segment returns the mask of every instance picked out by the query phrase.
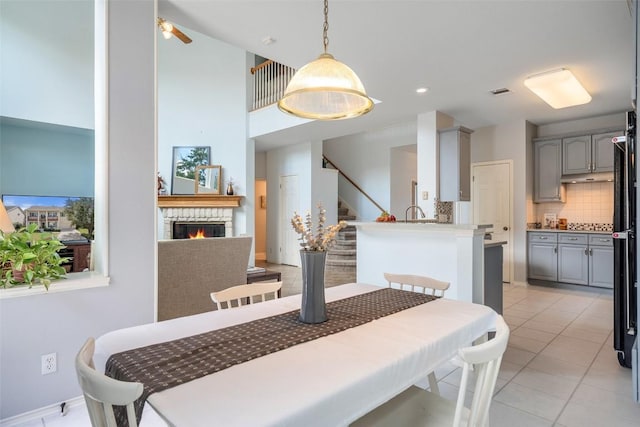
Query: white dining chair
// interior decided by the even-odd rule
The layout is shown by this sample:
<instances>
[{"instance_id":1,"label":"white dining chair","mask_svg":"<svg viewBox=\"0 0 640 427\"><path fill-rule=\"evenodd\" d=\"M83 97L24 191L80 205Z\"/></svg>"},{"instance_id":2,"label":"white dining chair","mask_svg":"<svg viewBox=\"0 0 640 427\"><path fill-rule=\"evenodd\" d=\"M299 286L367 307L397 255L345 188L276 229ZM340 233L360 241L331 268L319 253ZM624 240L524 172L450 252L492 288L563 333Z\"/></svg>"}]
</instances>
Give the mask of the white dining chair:
<instances>
[{"instance_id":1,"label":"white dining chair","mask_svg":"<svg viewBox=\"0 0 640 427\"><path fill-rule=\"evenodd\" d=\"M434 426L459 427L463 426L484 427L489 426L489 411L502 358L507 346L509 335L509 329L502 317L498 316L496 326L496 333L494 338L481 344L459 350L458 355L463 362L462 375L457 401L448 400L437 394L413 386L354 422L351 426L355 427L410 426ZM472 369L475 373L476 379L472 402L470 408L464 406L467 387Z\"/></svg>"},{"instance_id":2,"label":"white dining chair","mask_svg":"<svg viewBox=\"0 0 640 427\"><path fill-rule=\"evenodd\" d=\"M398 288L403 289L409 287L411 291L424 293L440 297L444 296L445 291L450 287L450 283L438 280L427 276L419 275L384 273L384 277L388 282L388 287L393 287L394 283L399 285Z\"/></svg>"},{"instance_id":3,"label":"white dining chair","mask_svg":"<svg viewBox=\"0 0 640 427\"><path fill-rule=\"evenodd\" d=\"M89 338L82 347L76 357L75 364L78 380L82 390L91 422L93 427L117 427L113 409L113 405L125 406L130 427L137 427L137 423L134 409L133 402L140 397L143 391L143 384L136 382L126 382L113 379L95 370L93 362L93 357L95 346L94 338Z\"/></svg>"},{"instance_id":4,"label":"white dining chair","mask_svg":"<svg viewBox=\"0 0 640 427\"><path fill-rule=\"evenodd\" d=\"M282 286L282 281L276 282L261 282L235 286L219 291L210 294L212 300L216 305L218 310L245 305L247 301L252 304L262 301L265 301L268 296L272 295L274 299L278 299L278 292ZM254 299L259 296L262 297L260 301Z\"/></svg>"},{"instance_id":5,"label":"white dining chair","mask_svg":"<svg viewBox=\"0 0 640 427\"><path fill-rule=\"evenodd\" d=\"M446 290L450 287L450 283L438 280L427 276L419 275L384 273L384 276L388 283L388 287L394 287L394 282L400 290L409 287L411 291L432 295L438 297L443 297ZM439 388L437 383L437 379L434 372L428 374L428 381L430 390L435 393L439 394Z\"/></svg>"}]
</instances>

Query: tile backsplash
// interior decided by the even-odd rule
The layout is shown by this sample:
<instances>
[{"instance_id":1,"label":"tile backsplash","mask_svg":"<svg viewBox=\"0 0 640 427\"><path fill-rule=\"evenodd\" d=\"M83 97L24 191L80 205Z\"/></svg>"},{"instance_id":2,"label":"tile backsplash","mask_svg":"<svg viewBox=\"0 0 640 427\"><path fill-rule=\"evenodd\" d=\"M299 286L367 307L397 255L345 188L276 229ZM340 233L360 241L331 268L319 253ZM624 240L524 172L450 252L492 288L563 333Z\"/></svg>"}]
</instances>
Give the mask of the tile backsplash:
<instances>
[{"instance_id":1,"label":"tile backsplash","mask_svg":"<svg viewBox=\"0 0 640 427\"><path fill-rule=\"evenodd\" d=\"M543 223L544 213L556 213L558 218L567 218L568 222L573 223L601 223L608 224L612 223L613 214L614 192L613 190L614 186L613 182L598 182L594 183L586 183L566 184L566 203L544 203L536 204L536 221Z\"/></svg>"}]
</instances>

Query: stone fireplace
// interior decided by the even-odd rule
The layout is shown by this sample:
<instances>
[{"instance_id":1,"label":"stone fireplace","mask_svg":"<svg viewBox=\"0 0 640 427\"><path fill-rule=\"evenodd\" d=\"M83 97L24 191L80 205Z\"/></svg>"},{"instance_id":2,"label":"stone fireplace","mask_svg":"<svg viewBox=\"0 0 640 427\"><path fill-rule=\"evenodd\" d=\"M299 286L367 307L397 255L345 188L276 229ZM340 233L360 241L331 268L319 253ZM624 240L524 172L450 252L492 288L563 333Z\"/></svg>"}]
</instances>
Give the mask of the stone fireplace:
<instances>
[{"instance_id":1,"label":"stone fireplace","mask_svg":"<svg viewBox=\"0 0 640 427\"><path fill-rule=\"evenodd\" d=\"M173 239L174 223L212 224L216 224L220 229L224 226L224 236L230 237L233 236L233 209L240 206L240 201L242 196L205 195L183 196L158 196L158 206L161 211L163 218L163 228L161 238L165 240Z\"/></svg>"}]
</instances>

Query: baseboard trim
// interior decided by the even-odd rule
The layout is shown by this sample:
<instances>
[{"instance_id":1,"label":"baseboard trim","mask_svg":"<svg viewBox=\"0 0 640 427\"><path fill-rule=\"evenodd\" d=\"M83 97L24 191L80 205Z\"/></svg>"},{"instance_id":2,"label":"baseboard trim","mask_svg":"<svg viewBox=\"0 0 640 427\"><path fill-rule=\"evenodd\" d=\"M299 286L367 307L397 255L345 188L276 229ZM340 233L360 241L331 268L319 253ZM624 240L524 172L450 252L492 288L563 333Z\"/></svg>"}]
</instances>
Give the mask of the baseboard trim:
<instances>
[{"instance_id":1,"label":"baseboard trim","mask_svg":"<svg viewBox=\"0 0 640 427\"><path fill-rule=\"evenodd\" d=\"M62 403L65 403L65 412L72 408L85 405L85 402L83 396L79 396L70 399L40 408L1 420L0 421L0 427L8 427L15 426L36 420L51 416L62 416L60 407Z\"/></svg>"},{"instance_id":2,"label":"baseboard trim","mask_svg":"<svg viewBox=\"0 0 640 427\"><path fill-rule=\"evenodd\" d=\"M528 283L527 282L513 281L510 283L514 286L523 287L527 287L528 285Z\"/></svg>"}]
</instances>

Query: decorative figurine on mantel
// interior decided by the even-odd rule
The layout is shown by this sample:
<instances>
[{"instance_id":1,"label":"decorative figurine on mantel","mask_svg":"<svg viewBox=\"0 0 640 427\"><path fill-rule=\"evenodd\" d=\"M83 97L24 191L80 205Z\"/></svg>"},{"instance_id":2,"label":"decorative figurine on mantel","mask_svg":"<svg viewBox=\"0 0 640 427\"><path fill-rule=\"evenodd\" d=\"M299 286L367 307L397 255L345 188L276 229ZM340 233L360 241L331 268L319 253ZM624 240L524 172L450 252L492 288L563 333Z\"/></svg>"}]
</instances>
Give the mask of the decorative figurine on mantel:
<instances>
[{"instance_id":1,"label":"decorative figurine on mantel","mask_svg":"<svg viewBox=\"0 0 640 427\"><path fill-rule=\"evenodd\" d=\"M228 181L226 192L226 195L234 195L233 183L233 179L231 176Z\"/></svg>"},{"instance_id":2,"label":"decorative figurine on mantel","mask_svg":"<svg viewBox=\"0 0 640 427\"><path fill-rule=\"evenodd\" d=\"M166 182L162 176L158 172L157 181L157 194L160 195L167 195Z\"/></svg>"}]
</instances>

